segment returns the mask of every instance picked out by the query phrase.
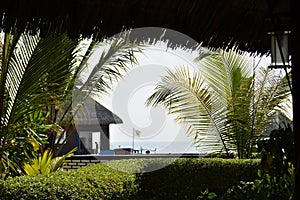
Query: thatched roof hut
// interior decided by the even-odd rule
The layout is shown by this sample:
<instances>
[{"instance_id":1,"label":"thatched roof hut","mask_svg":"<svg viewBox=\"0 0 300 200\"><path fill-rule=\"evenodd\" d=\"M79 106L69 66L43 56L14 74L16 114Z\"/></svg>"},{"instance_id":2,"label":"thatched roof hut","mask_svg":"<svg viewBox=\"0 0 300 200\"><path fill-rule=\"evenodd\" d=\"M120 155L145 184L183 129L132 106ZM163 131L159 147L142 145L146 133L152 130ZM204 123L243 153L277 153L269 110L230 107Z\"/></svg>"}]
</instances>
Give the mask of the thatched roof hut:
<instances>
[{"instance_id":1,"label":"thatched roof hut","mask_svg":"<svg viewBox=\"0 0 300 200\"><path fill-rule=\"evenodd\" d=\"M82 107L78 111L74 118L74 128L76 129L75 134L72 132L67 141L60 152L61 156L62 155L68 152L72 149L76 147L78 148L77 154L83 153L86 154L92 153L96 149L92 149L93 143L92 141L96 139L96 141L100 143L100 147L99 150L110 150L110 124L119 124L123 123L122 119L114 113L102 105L94 99L89 97L85 101ZM92 134L95 133L96 135Z\"/></svg>"}]
</instances>

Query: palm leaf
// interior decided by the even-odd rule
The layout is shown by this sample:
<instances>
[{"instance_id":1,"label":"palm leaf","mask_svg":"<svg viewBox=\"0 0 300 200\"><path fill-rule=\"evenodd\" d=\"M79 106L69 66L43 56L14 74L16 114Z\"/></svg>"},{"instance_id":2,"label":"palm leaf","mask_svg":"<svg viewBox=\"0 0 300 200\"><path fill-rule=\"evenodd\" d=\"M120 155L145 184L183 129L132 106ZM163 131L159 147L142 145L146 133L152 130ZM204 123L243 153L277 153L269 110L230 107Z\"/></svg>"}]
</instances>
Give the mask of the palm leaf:
<instances>
[{"instance_id":1,"label":"palm leaf","mask_svg":"<svg viewBox=\"0 0 300 200\"><path fill-rule=\"evenodd\" d=\"M12 45L8 47L11 51L11 52L3 57L1 75L1 85L6 88L7 92L6 98L2 100L6 101L5 113L2 115L1 124L6 125L10 118L20 86L21 85L22 77L26 69L31 56L39 40L38 36L30 36L26 34L19 35L15 36L11 36L10 34L6 34L6 38L12 37L12 42L8 42L4 45ZM2 104L3 107L3 101Z\"/></svg>"},{"instance_id":2,"label":"palm leaf","mask_svg":"<svg viewBox=\"0 0 300 200\"><path fill-rule=\"evenodd\" d=\"M240 158L246 157L250 157L256 139L264 133L267 125L271 122L273 116L279 112L284 113L286 107L286 100L290 95L287 78L274 76L267 70L261 70L261 74L257 77L254 76L252 63L249 56L240 54L233 50L225 51L219 50L211 53L206 51L197 58L199 65L199 72L191 76L188 70L182 69L177 69L173 72L169 71L167 76L163 77L161 82L157 86L154 93L148 99L148 105L164 105L170 112L179 114L178 121L188 124L188 133L195 133L195 142L206 149L212 146L217 147L220 143L228 149L235 150ZM217 135L219 140L215 139Z\"/></svg>"},{"instance_id":3,"label":"palm leaf","mask_svg":"<svg viewBox=\"0 0 300 200\"><path fill-rule=\"evenodd\" d=\"M220 50L217 52L212 52L211 56L207 56L202 59L197 58L199 67L198 69L201 74L205 80L206 83L212 87L215 92L217 92L226 102L228 99L228 97L233 96L233 92L235 91L234 85L236 76L234 75L239 69L241 77L248 77L252 76L252 69L249 58L244 57L232 50L227 51Z\"/></svg>"},{"instance_id":4,"label":"palm leaf","mask_svg":"<svg viewBox=\"0 0 300 200\"><path fill-rule=\"evenodd\" d=\"M1 86L6 88L1 90L6 91L6 95L4 99L1 99L2 109L6 104L5 112L2 112L1 124L15 124L24 114L29 113L37 109L54 103L53 99L58 98L52 95L61 93L60 92L65 90L65 86L68 82L67 76L69 73L72 62L70 62L73 51L77 44L77 42L69 39L64 35L58 36L53 36L45 38L41 38L24 33L20 35L20 36L14 46L9 46L9 49L13 49L13 50L9 58L3 57L1 68ZM5 67L4 63L7 63L7 67Z\"/></svg>"},{"instance_id":5,"label":"palm leaf","mask_svg":"<svg viewBox=\"0 0 300 200\"><path fill-rule=\"evenodd\" d=\"M265 131L265 127L272 122L272 120L279 112L285 116L286 110L290 105L291 103L288 98L289 98L291 94L289 88L287 79L285 77L281 77L275 72L268 69L260 69L256 84L254 96L253 108L252 112L253 124L255 131L255 136L259 136ZM285 102L285 106L281 105Z\"/></svg>"},{"instance_id":6,"label":"palm leaf","mask_svg":"<svg viewBox=\"0 0 300 200\"><path fill-rule=\"evenodd\" d=\"M91 71L88 75L85 81L81 78L77 79L76 87L80 89L73 90L73 99L72 99L74 106L72 114L75 114L85 101L91 94L102 94L108 91L113 80L118 80L129 67L132 64L136 64L137 62L136 58L134 57L134 53L140 51L140 49L133 46L133 44L123 38L117 38L110 41L105 41L97 44L96 49L102 46L107 45L109 46L108 49L103 51L98 61ZM83 69L80 69L80 72L83 72L87 65L82 65ZM78 77L84 76L84 73L79 73ZM87 57L91 58L93 52Z\"/></svg>"},{"instance_id":7,"label":"palm leaf","mask_svg":"<svg viewBox=\"0 0 300 200\"><path fill-rule=\"evenodd\" d=\"M70 75L74 69L73 65L73 58L78 41L69 39L66 35L53 35L45 38L41 38L37 35L31 35L28 33L14 33L13 31L9 33L5 33L5 42L3 46L3 56L1 56L1 74L0 94L3 98L0 99L0 133L4 130L5 134L1 134L1 147L4 152L0 153L1 165L6 163L3 160L5 152L10 150L9 146L17 137L24 138L30 137L35 142L45 141L40 137L40 133L36 133L31 126L37 127L28 117L27 123L24 119L40 109L44 109L54 104L58 106L66 97L64 90L68 87ZM26 155L30 152L24 149L23 154ZM6 157L6 159L13 160L13 158ZM22 139L22 143L27 141ZM17 160L22 161L19 158Z\"/></svg>"},{"instance_id":8,"label":"palm leaf","mask_svg":"<svg viewBox=\"0 0 300 200\"><path fill-rule=\"evenodd\" d=\"M77 42L69 39L64 35L59 36L53 36L41 39L29 61L22 77L22 81L18 90L17 98L15 99L12 111L17 111L11 113L10 121L13 123L22 117L25 113L29 113L38 108L44 108L48 105L52 105L65 99L61 91L64 91L66 86L68 83L68 76L70 75L71 65L70 59L72 59L73 51L77 44ZM54 95L56 94L62 94L61 96Z\"/></svg>"},{"instance_id":9,"label":"palm leaf","mask_svg":"<svg viewBox=\"0 0 300 200\"><path fill-rule=\"evenodd\" d=\"M134 53L140 51L139 49L134 47L132 43L123 38L117 38L112 40L105 40L100 43L96 44L96 49L106 45L110 46L102 52L98 61L89 75L83 86L81 88L82 91L96 92L96 93L100 92L102 93L107 91L110 87L108 83L121 77L123 72L129 69L128 67L132 64L136 64L137 62L136 58L134 57Z\"/></svg>"},{"instance_id":10,"label":"palm leaf","mask_svg":"<svg viewBox=\"0 0 300 200\"><path fill-rule=\"evenodd\" d=\"M21 35L20 33L16 33L11 30L10 32L6 32L4 35L4 42L3 46L1 45L2 54L1 57L1 63L0 70L1 68L0 77L1 77L0 82L0 126L4 126L8 122L8 118L7 116L9 112L8 112L6 108L8 107L9 101L7 89L7 79L9 68L9 63L11 59L14 49L15 49L19 39Z\"/></svg>"},{"instance_id":11,"label":"palm leaf","mask_svg":"<svg viewBox=\"0 0 300 200\"><path fill-rule=\"evenodd\" d=\"M135 45L125 38L119 37L121 38L114 38L111 40L104 40L100 42L95 43L94 40L91 44L80 65L80 69L75 73L78 73L73 92L72 97L72 101L67 102L67 105L63 105L68 109L69 113L65 112L64 116L67 115L69 116L64 117L66 120L64 128L65 133L71 125L74 118L77 119L76 115L80 112L84 110L84 104L87 98L93 95L98 95L107 92L110 88L112 81L117 80L123 75L126 70L128 70L130 65L138 63L133 53L141 52L141 47L136 47ZM101 54L95 65L90 73L85 74L85 69L89 68L88 61L93 58L93 53L99 48L104 48L105 50ZM56 146L61 139L61 138L57 142ZM66 139L67 140L70 135L68 135ZM95 46L94 50L91 49Z\"/></svg>"},{"instance_id":12,"label":"palm leaf","mask_svg":"<svg viewBox=\"0 0 300 200\"><path fill-rule=\"evenodd\" d=\"M187 68L176 68L174 73L168 69L168 75L162 78L162 81L157 86L154 93L149 97L146 104L155 106L161 104L169 110L169 113L178 115L177 120L178 121L187 125L188 134L195 134L195 141L200 141L204 137L211 140L213 145L206 144L206 146L218 146L220 150L220 142L227 152L227 149L222 137L222 124L224 119L222 113L224 109L224 105L218 96L206 85L204 83L199 73L195 72L192 76Z\"/></svg>"},{"instance_id":13,"label":"palm leaf","mask_svg":"<svg viewBox=\"0 0 300 200\"><path fill-rule=\"evenodd\" d=\"M219 52L199 60L199 71L203 76L207 83L222 99L227 104L223 114L226 118L225 122L226 126L224 126L222 134L227 143L231 145L236 150L236 145L240 146L239 141L244 145L247 141L249 137L249 132L251 125L249 118L250 108L250 104L252 96L249 92L251 90L253 79L253 75L251 61L248 57L237 53L236 51L232 50L227 51L219 50ZM243 148L238 148L239 149L245 149Z\"/></svg>"}]
</instances>

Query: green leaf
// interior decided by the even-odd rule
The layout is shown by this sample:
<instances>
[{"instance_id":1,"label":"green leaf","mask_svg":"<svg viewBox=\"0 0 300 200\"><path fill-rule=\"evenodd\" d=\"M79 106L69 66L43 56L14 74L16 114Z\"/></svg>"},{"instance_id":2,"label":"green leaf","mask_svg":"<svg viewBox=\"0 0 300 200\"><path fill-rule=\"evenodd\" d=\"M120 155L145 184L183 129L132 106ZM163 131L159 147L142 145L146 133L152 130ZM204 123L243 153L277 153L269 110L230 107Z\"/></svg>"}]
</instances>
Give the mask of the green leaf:
<instances>
[{"instance_id":1,"label":"green leaf","mask_svg":"<svg viewBox=\"0 0 300 200\"><path fill-rule=\"evenodd\" d=\"M212 192L211 191L208 195L208 199L213 199L217 197L217 194Z\"/></svg>"},{"instance_id":2,"label":"green leaf","mask_svg":"<svg viewBox=\"0 0 300 200\"><path fill-rule=\"evenodd\" d=\"M267 127L278 114L284 116L290 104L289 99L291 95L286 77L277 74L267 69L261 68L258 72L258 76L253 70L253 64L250 58L246 53L241 54L234 50L225 51L219 50L213 53L202 52L197 60L199 65L198 71L191 74L188 68L179 67L174 70L168 70L168 75L164 76L157 85L154 92L148 99L146 104L154 106L161 105L168 109L170 114L178 114L177 121L186 125L188 135L194 134L194 141L200 150L207 152L225 149L227 153L231 150L235 152L239 158L249 158L255 150L255 144L258 138L264 134Z\"/></svg>"}]
</instances>

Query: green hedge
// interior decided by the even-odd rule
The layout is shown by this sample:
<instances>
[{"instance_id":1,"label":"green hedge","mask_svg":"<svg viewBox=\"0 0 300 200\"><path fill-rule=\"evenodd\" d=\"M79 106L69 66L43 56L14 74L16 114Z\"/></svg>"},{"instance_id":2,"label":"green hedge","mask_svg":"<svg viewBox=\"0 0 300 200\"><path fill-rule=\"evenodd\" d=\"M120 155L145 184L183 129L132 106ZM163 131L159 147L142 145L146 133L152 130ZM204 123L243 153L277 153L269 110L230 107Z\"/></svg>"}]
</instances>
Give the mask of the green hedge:
<instances>
[{"instance_id":1,"label":"green hedge","mask_svg":"<svg viewBox=\"0 0 300 200\"><path fill-rule=\"evenodd\" d=\"M83 199L92 199L90 200L99 199L129 199L137 192L137 186L135 183L135 175L114 170L102 164L98 164L80 168L80 169L54 173L47 175L25 176L10 178L5 181L0 181L0 199L6 200L17 199L26 199L31 200L36 199L40 200L45 199L49 199L53 200L60 199L68 200Z\"/></svg>"},{"instance_id":2,"label":"green hedge","mask_svg":"<svg viewBox=\"0 0 300 200\"><path fill-rule=\"evenodd\" d=\"M171 159L134 159L114 161L108 163L114 167L110 168L105 164L99 164L83 167L79 169L65 172L53 173L49 175L26 176L11 178L5 181L0 181L0 199L73 199L127 199L144 200L157 199L166 200L170 199L179 200L186 199L190 200L194 199L203 191L208 187L210 191L223 194L227 189L243 180L249 181L257 178L257 170L259 167L259 160L243 160L229 159L209 158L199 159L193 158L189 159L181 158L171 164L157 171L146 172L154 167L165 166L166 163L170 163ZM123 172L115 169L125 170L132 172L139 172L136 174Z\"/></svg>"},{"instance_id":3,"label":"green hedge","mask_svg":"<svg viewBox=\"0 0 300 200\"><path fill-rule=\"evenodd\" d=\"M163 200L168 199L176 199L180 200L185 199L191 200L196 199L199 194L207 188L212 192L219 194L223 194L229 188L243 180L248 182L257 178L257 172L260 162L259 160L243 160L231 159L209 158L204 158L202 159L178 159L172 164L159 170L149 173L145 173L138 175L140 191L138 195L144 199L159 199Z\"/></svg>"}]
</instances>

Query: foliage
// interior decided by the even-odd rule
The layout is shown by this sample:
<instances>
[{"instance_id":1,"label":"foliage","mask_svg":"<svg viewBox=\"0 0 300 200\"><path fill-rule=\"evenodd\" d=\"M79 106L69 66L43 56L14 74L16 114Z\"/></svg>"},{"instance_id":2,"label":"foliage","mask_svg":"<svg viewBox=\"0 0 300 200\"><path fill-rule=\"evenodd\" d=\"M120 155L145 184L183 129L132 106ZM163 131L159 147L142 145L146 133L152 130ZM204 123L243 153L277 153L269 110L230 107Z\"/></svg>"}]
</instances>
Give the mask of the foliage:
<instances>
[{"instance_id":1,"label":"foliage","mask_svg":"<svg viewBox=\"0 0 300 200\"><path fill-rule=\"evenodd\" d=\"M141 51L141 47L138 47L125 38L121 36L119 38L105 39L101 41L91 41L84 56L80 59L77 70L73 76L72 83L73 88L69 88L71 92L64 102L63 101L60 107L56 106L51 110L55 110L54 114L52 117L53 123L59 124L63 131L62 132L58 131L54 132L51 139L51 149L55 150L59 148L58 152L55 152L56 155L62 147L59 143L60 141L63 143L68 140L72 133L72 124L80 111L84 110L84 104L90 95L96 95L100 96L111 88L110 83L121 78L124 72L128 70L130 66L137 63L137 61L134 54ZM99 57L99 58L92 68L89 63L89 60L93 58L94 52L100 48L104 49ZM65 141L61 141L62 137L67 132L67 137ZM90 70L90 72L86 74L86 70ZM59 140L55 140L58 136ZM95 63L95 60L91 61Z\"/></svg>"},{"instance_id":2,"label":"foliage","mask_svg":"<svg viewBox=\"0 0 300 200\"><path fill-rule=\"evenodd\" d=\"M221 50L217 52L209 53L202 52L198 60L199 66L196 71L192 73L189 69L183 67L177 68L173 71L168 69L168 76L162 77L161 82L158 83L154 92L147 100L147 105L162 105L168 109L170 113L179 115L176 120L187 125L187 134L194 134L194 142L204 151L217 151L223 148L229 154L231 149L238 154L238 158L250 158L255 149L256 142L265 132L268 125L279 115L285 115L288 103L284 105L290 95L290 91L285 77L280 77L275 72L268 69L260 68L254 72L252 64L248 56L239 54L237 51L232 50L226 51Z\"/></svg>"},{"instance_id":3,"label":"foliage","mask_svg":"<svg viewBox=\"0 0 300 200\"><path fill-rule=\"evenodd\" d=\"M15 33L5 33L5 39L3 49L3 56L1 64L1 91L0 95L3 96L0 103L1 111L1 126L7 126L9 127L17 122L26 115L34 111L38 108L44 108L48 105L53 104L53 98L52 94L61 86L65 86L64 81L62 76L50 76L59 71L62 74L68 73L72 68L72 60L74 48L77 46L78 42L68 39L65 35L55 36L50 36L46 38L41 38L37 35L29 35L29 33ZM6 53L6 48L8 52Z\"/></svg>"},{"instance_id":4,"label":"foliage","mask_svg":"<svg viewBox=\"0 0 300 200\"><path fill-rule=\"evenodd\" d=\"M213 192L209 192L208 188L203 192L200 193L202 194L197 197L197 200L199 199L203 200L214 199L218 196Z\"/></svg>"},{"instance_id":5,"label":"foliage","mask_svg":"<svg viewBox=\"0 0 300 200\"><path fill-rule=\"evenodd\" d=\"M259 167L259 161L254 159L246 160L211 158L203 158L199 159L193 158L179 158L174 163L156 171L138 174L139 191L138 196L144 199L178 199L185 200L195 199L200 195L200 191L205 191L207 188L217 194L217 195L222 194L230 187L239 183L242 176L246 180L252 181L257 178L256 172ZM144 166L150 165L151 163L148 163ZM152 163L156 161L153 158Z\"/></svg>"},{"instance_id":6,"label":"foliage","mask_svg":"<svg viewBox=\"0 0 300 200\"><path fill-rule=\"evenodd\" d=\"M195 199L200 195L199 191L203 191L208 187L212 191L219 191L217 194L224 193L228 187L238 183L241 176L250 181L255 180L257 170L259 166L259 162L253 159L249 160L224 159L214 158L195 159L179 158L174 163L157 171L147 172L148 169L158 165L165 166L165 162L169 163L175 160L166 158L160 159L152 158L150 159L131 159L119 160L82 167L78 169L42 175L28 176L9 178L5 181L0 181L0 195L4 199L134 199L138 200L143 199ZM129 171L129 173L118 170L119 169ZM202 194L212 197L213 194L206 194Z\"/></svg>"},{"instance_id":7,"label":"foliage","mask_svg":"<svg viewBox=\"0 0 300 200\"><path fill-rule=\"evenodd\" d=\"M205 154L205 156L203 157L208 158L233 158L235 157L234 153L228 153L230 154L223 152L213 152Z\"/></svg>"},{"instance_id":8,"label":"foliage","mask_svg":"<svg viewBox=\"0 0 300 200\"><path fill-rule=\"evenodd\" d=\"M224 199L249 199L258 200L273 199L286 200L290 199L294 189L294 156L294 151L293 132L290 126L287 126L285 129L281 128L277 130L273 130L270 135L270 138L266 140L262 140L259 144L259 148L261 152L262 159L261 160L261 167L258 171L259 178L251 182L247 182L243 181L238 185L228 190L226 194L224 195Z\"/></svg>"},{"instance_id":9,"label":"foliage","mask_svg":"<svg viewBox=\"0 0 300 200\"><path fill-rule=\"evenodd\" d=\"M96 165L87 166L76 170L65 171L43 175L43 174L32 176L24 176L9 178L5 181L0 180L0 195L2 200L19 199L29 200L36 199L70 199L74 200L89 199L105 199L109 200L124 199L132 199L131 197L137 192L137 186L135 183L135 178L134 174L126 173L114 170L103 164L98 164Z\"/></svg>"},{"instance_id":10,"label":"foliage","mask_svg":"<svg viewBox=\"0 0 300 200\"><path fill-rule=\"evenodd\" d=\"M273 176L281 176L284 174L290 174L289 170L291 167L291 165L295 166L294 135L294 133L290 125L288 125L284 128L277 129L272 131L269 138L262 140L258 143L260 152L262 159L261 161L262 165L262 172L267 173Z\"/></svg>"},{"instance_id":11,"label":"foliage","mask_svg":"<svg viewBox=\"0 0 300 200\"><path fill-rule=\"evenodd\" d=\"M25 163L23 167L24 174L27 175L43 174L47 174L63 170L63 166L66 158L72 156L73 152L74 152L78 149L75 148L63 156L53 158L53 152L49 149L45 150L42 155L40 155L36 158L31 159L29 163Z\"/></svg>"},{"instance_id":12,"label":"foliage","mask_svg":"<svg viewBox=\"0 0 300 200\"><path fill-rule=\"evenodd\" d=\"M14 130L10 131L10 135L6 132L1 132L6 134L1 137L6 139L6 143L2 142L2 159L0 162L0 166L2 174L2 178L4 179L8 176L19 175L19 166L21 166L23 162L27 162L30 158L36 156L36 152L41 144L47 143L47 135L41 133L45 132L52 127L44 124L46 117L40 108L34 112L29 114L23 118L18 121L14 126ZM1 131L6 131L8 127L7 127Z\"/></svg>"},{"instance_id":13,"label":"foliage","mask_svg":"<svg viewBox=\"0 0 300 200\"><path fill-rule=\"evenodd\" d=\"M0 167L2 178L15 174L15 166L22 166L22 163L34 155L39 145L44 144L47 140L46 132L53 127L47 122L48 114L44 109L48 106L52 105L56 103L53 99L53 94L57 91L59 87L65 87L63 76L52 76L54 71L62 74L66 74L72 71L72 64L74 49L77 45L78 41L68 39L66 35L52 36L42 38L37 35L32 35L27 32L21 33L14 29L3 33L4 40L1 48L2 54L0 64L1 64L0 71L0 142Z\"/></svg>"},{"instance_id":14,"label":"foliage","mask_svg":"<svg viewBox=\"0 0 300 200\"><path fill-rule=\"evenodd\" d=\"M252 182L247 182L241 181L239 185L232 188L228 190L226 194L221 198L225 200L227 199L230 200L248 199L251 200L270 200L274 199L283 200L289 200L291 195L291 192L290 183L283 177L279 179L273 176L268 175L270 174L265 174L265 175L258 177L261 179L257 179Z\"/></svg>"},{"instance_id":15,"label":"foliage","mask_svg":"<svg viewBox=\"0 0 300 200\"><path fill-rule=\"evenodd\" d=\"M4 33L0 33L3 38L0 45L1 56L0 65L0 172L3 178L16 174L15 170L17 166L22 166L22 163L35 156L37 150L40 149L42 153L46 148L50 148L56 156L59 143L63 135L67 132L71 134L73 119L78 109L82 104L87 96L93 93L101 93L110 88L109 81L120 78L123 70L128 69L126 64L135 62L132 45L125 38L116 38L111 40L99 41L92 41L88 47L84 56L80 55L82 38L70 39L64 34L41 37L37 34L33 35L26 31L21 33L14 29ZM109 46L108 50L103 52L100 57L96 66L86 81L79 90L84 98L79 101L72 107L71 97L76 81L77 75L88 65L87 60L91 57L94 47L98 47L107 43Z\"/></svg>"}]
</instances>

